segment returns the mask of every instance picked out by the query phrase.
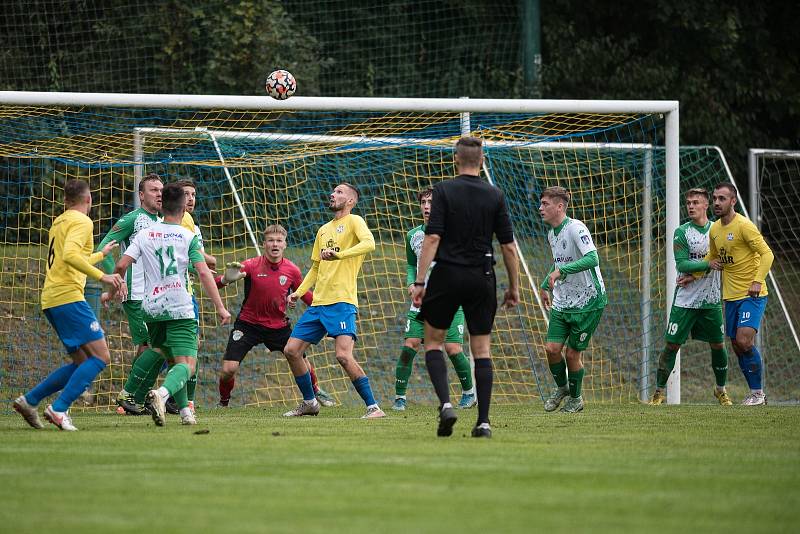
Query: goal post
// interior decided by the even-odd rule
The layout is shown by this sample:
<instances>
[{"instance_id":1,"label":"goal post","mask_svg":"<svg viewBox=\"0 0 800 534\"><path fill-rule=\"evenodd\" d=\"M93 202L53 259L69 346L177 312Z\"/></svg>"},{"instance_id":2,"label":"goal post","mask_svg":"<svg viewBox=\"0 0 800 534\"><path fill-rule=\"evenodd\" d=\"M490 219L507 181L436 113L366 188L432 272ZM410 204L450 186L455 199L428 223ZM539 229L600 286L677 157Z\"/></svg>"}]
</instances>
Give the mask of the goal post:
<instances>
[{"instance_id":1,"label":"goal post","mask_svg":"<svg viewBox=\"0 0 800 534\"><path fill-rule=\"evenodd\" d=\"M402 343L402 325L409 305L402 289L403 233L421 222L414 194L420 188L453 175L452 150L457 137L469 133L482 137L486 146L486 176L506 193L524 266L523 303L514 313L500 312L494 337L499 403L541 399L544 385L553 384L542 352L547 319L536 299L549 256L537 207L541 189L561 182L574 192L573 212L588 223L599 244L602 268L613 301L587 355L589 399L601 401L643 400L647 397L653 358L675 286L674 258L664 239L678 226L680 186L677 101L638 101L328 98L296 97L283 101L254 97L0 92L0 156L6 157L6 174L19 174L34 161L37 204L28 206L20 196L17 228L35 214L34 229L2 239L4 261L20 262L21 245L36 248L60 204L59 189L66 177L88 178L98 199L96 235L103 234L125 209L145 171L159 173L169 179L192 176L198 184L198 219L211 252L224 261L240 260L258 250L259 231L276 221L289 227L292 259L305 268L312 232L328 218L317 199L337 180L358 182L366 191L356 211L364 216L374 233L380 248L365 262L360 287L360 353L382 399L392 397L393 365ZM252 363L245 404L284 404L296 398L284 361L259 355ZM113 310L103 323L113 340L114 362L96 392L118 388L130 363L123 316ZM211 383L227 338L210 313L202 313L203 357L213 362L197 391L214 392ZM323 386L345 402L352 400L349 386L325 342L312 353ZM35 303L43 271L37 258L34 278L25 282L26 312L14 311L15 317L36 316ZM230 311L237 311L242 295L237 288L225 290ZM414 382L414 397L431 398L423 382ZM27 132L11 134L11 126L27 125ZM0 304L14 301L16 295L0 295ZM504 284L505 273L498 269L498 283ZM49 167L58 166L58 172L47 177Z\"/></svg>"},{"instance_id":2,"label":"goal post","mask_svg":"<svg viewBox=\"0 0 800 534\"><path fill-rule=\"evenodd\" d=\"M800 389L795 378L800 370L800 338L798 331L800 316L800 300L797 296L800 289L800 255L797 251L800 223L797 207L800 202L800 150L752 148L748 152L748 203L742 205L745 212L761 231L774 253L775 260L767 279L770 300L761 329L756 336L757 346L764 356L765 384L771 399L796 401L800 395ZM771 351L769 347L777 347L781 349Z\"/></svg>"}]
</instances>

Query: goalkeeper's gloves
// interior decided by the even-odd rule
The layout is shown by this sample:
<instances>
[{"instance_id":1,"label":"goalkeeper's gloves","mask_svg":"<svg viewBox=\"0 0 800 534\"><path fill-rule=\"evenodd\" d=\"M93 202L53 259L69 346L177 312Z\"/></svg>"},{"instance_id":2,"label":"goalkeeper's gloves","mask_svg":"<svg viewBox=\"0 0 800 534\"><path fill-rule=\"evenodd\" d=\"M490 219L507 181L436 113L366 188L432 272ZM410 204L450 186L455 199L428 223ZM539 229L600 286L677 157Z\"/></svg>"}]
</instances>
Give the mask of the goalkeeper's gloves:
<instances>
[{"instance_id":1,"label":"goalkeeper's gloves","mask_svg":"<svg viewBox=\"0 0 800 534\"><path fill-rule=\"evenodd\" d=\"M238 262L230 262L226 264L226 269L222 277L222 282L226 285L237 281L242 278L243 278L247 275L239 269L243 266Z\"/></svg>"}]
</instances>

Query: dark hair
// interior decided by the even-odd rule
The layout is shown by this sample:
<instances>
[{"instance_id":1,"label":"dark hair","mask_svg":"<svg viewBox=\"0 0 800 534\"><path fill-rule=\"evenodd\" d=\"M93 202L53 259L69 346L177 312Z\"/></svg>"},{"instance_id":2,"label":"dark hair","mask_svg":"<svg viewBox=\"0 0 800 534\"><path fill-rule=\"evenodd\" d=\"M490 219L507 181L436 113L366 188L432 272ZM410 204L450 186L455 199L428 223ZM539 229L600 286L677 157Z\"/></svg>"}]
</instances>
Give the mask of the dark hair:
<instances>
[{"instance_id":1,"label":"dark hair","mask_svg":"<svg viewBox=\"0 0 800 534\"><path fill-rule=\"evenodd\" d=\"M567 206L571 197L570 193L564 188L559 186L552 186L547 188L541 193L541 197L548 197L558 199L562 201L566 207Z\"/></svg>"},{"instance_id":2,"label":"dark hair","mask_svg":"<svg viewBox=\"0 0 800 534\"><path fill-rule=\"evenodd\" d=\"M343 183L339 184L349 188L350 189L355 193L356 201L359 199L360 194L358 188L350 183L345 182L341 182Z\"/></svg>"},{"instance_id":3,"label":"dark hair","mask_svg":"<svg viewBox=\"0 0 800 534\"><path fill-rule=\"evenodd\" d=\"M731 192L733 193L733 197L736 198L738 195L738 191L736 187L733 183L729 182L721 182L715 186L715 190L717 189L726 188Z\"/></svg>"},{"instance_id":4,"label":"dark hair","mask_svg":"<svg viewBox=\"0 0 800 534\"><path fill-rule=\"evenodd\" d=\"M459 164L477 168L480 164L482 153L482 140L474 137L461 137L457 142L455 146L455 154Z\"/></svg>"},{"instance_id":5,"label":"dark hair","mask_svg":"<svg viewBox=\"0 0 800 534\"><path fill-rule=\"evenodd\" d=\"M417 196L419 202L422 202L424 198L428 197L432 197L433 193L433 189L432 187L428 187L419 191Z\"/></svg>"},{"instance_id":6,"label":"dark hair","mask_svg":"<svg viewBox=\"0 0 800 534\"><path fill-rule=\"evenodd\" d=\"M72 206L79 203L90 189L88 183L79 179L71 179L66 182L64 189L64 202L66 206Z\"/></svg>"},{"instance_id":7,"label":"dark hair","mask_svg":"<svg viewBox=\"0 0 800 534\"><path fill-rule=\"evenodd\" d=\"M708 191L704 188L692 188L686 192L685 197L687 199L691 196L703 196L708 203L710 200L710 196Z\"/></svg>"},{"instance_id":8,"label":"dark hair","mask_svg":"<svg viewBox=\"0 0 800 534\"><path fill-rule=\"evenodd\" d=\"M173 182L183 188L184 187L190 187L194 189L197 189L196 185L194 181L190 179L183 179Z\"/></svg>"},{"instance_id":9,"label":"dark hair","mask_svg":"<svg viewBox=\"0 0 800 534\"><path fill-rule=\"evenodd\" d=\"M176 183L169 183L162 189L162 205L161 210L164 215L174 216L179 214L185 208L185 193L182 187Z\"/></svg>"},{"instance_id":10,"label":"dark hair","mask_svg":"<svg viewBox=\"0 0 800 534\"><path fill-rule=\"evenodd\" d=\"M138 187L139 192L144 192L145 188L145 183L153 181L157 181L161 182L162 181L158 174L154 173L150 173L143 178L139 183L139 189Z\"/></svg>"}]
</instances>

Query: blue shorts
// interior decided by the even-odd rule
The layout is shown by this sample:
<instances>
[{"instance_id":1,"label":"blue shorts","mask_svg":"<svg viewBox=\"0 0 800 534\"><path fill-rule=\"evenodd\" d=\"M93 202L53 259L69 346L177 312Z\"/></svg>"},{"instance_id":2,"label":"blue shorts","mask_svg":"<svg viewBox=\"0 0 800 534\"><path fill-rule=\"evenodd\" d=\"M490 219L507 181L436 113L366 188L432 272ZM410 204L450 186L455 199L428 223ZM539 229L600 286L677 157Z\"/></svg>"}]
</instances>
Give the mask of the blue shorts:
<instances>
[{"instance_id":1,"label":"blue shorts","mask_svg":"<svg viewBox=\"0 0 800 534\"><path fill-rule=\"evenodd\" d=\"M194 309L195 320L199 323L199 305L197 300L193 294L192 296L192 301Z\"/></svg>"},{"instance_id":2,"label":"blue shorts","mask_svg":"<svg viewBox=\"0 0 800 534\"><path fill-rule=\"evenodd\" d=\"M758 331L763 316L767 301L767 296L760 297L747 297L743 299L731 301L725 301L725 328L726 334L730 339L735 339L738 327L749 327Z\"/></svg>"},{"instance_id":3,"label":"blue shorts","mask_svg":"<svg viewBox=\"0 0 800 534\"><path fill-rule=\"evenodd\" d=\"M325 335L335 338L341 335L350 335L353 339L357 339L356 332L356 324L357 308L349 303L338 303L329 305L310 306L302 315L292 330L291 336L316 345Z\"/></svg>"},{"instance_id":4,"label":"blue shorts","mask_svg":"<svg viewBox=\"0 0 800 534\"><path fill-rule=\"evenodd\" d=\"M104 333L93 311L86 301L79 301L50 308L44 310L44 314L55 329L68 354L74 353L84 344L103 338Z\"/></svg>"}]
</instances>

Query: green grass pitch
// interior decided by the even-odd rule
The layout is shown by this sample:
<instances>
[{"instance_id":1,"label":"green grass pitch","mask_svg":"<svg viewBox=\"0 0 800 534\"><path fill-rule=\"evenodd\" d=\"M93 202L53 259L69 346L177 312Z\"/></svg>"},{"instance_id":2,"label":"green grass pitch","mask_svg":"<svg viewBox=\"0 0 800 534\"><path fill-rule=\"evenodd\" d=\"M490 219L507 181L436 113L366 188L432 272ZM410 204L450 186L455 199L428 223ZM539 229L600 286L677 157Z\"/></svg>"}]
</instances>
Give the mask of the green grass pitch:
<instances>
[{"instance_id":1,"label":"green grass pitch","mask_svg":"<svg viewBox=\"0 0 800 534\"><path fill-rule=\"evenodd\" d=\"M416 406L382 420L361 421L361 408L327 408L316 418L282 419L279 409L200 410L198 427L182 427L172 415L164 428L155 427L149 417L128 417L112 414L74 413L77 433L30 429L14 412L0 415L0 532L344 532L397 533L430 532L796 532L800 518L800 408L793 406L757 407L604 405L590 404L582 415L545 414L539 405L497 406L492 409L494 439L480 440L468 437L476 412L462 410L452 438L436 438L433 408Z\"/></svg>"}]
</instances>

